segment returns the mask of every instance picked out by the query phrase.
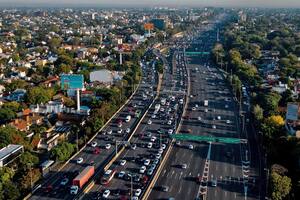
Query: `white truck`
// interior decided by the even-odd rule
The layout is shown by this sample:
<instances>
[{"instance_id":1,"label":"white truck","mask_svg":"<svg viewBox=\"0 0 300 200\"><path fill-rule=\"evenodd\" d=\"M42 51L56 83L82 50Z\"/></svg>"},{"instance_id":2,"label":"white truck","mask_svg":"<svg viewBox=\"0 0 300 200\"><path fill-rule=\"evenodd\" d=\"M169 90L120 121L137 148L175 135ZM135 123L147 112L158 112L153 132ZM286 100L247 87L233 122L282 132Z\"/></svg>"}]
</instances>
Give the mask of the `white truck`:
<instances>
[{"instance_id":1,"label":"white truck","mask_svg":"<svg viewBox=\"0 0 300 200\"><path fill-rule=\"evenodd\" d=\"M208 104L208 100L204 100L204 106L206 106L207 108Z\"/></svg>"},{"instance_id":2,"label":"white truck","mask_svg":"<svg viewBox=\"0 0 300 200\"><path fill-rule=\"evenodd\" d=\"M160 109L161 105L160 107L160 104L156 104L155 107L154 114L157 114Z\"/></svg>"}]
</instances>

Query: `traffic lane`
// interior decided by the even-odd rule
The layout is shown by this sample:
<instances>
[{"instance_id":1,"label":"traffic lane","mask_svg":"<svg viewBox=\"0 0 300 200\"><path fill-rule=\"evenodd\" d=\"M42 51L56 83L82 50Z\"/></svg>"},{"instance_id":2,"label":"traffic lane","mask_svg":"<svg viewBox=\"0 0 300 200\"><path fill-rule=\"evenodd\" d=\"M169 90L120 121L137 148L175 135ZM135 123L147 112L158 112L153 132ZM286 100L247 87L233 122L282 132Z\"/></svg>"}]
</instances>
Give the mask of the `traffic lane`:
<instances>
[{"instance_id":1,"label":"traffic lane","mask_svg":"<svg viewBox=\"0 0 300 200\"><path fill-rule=\"evenodd\" d=\"M81 157L86 158L88 159L85 159L83 164L79 165L76 164L76 158L62 170L62 172L57 174L56 178L52 179L51 183L48 183L48 185L50 184L54 186L55 187L61 184L59 184L62 178L62 174L63 176L64 172L71 171L79 171L83 169L84 168L80 166L85 166L89 165L91 161L95 161L93 162L98 163L100 158L99 157L95 159L91 157L94 157L90 152L89 150L83 150L77 157L77 158ZM118 117L124 115L122 112L116 116ZM138 100L135 99L131 101L133 102L133 103ZM127 107L123 108L126 110L127 109L128 111L128 108ZM129 122L128 127L132 125ZM35 199L34 195L32 198ZM133 121L132 124L134 123ZM97 140L92 140L95 141ZM88 154L86 153L89 152ZM40 198L42 197L37 197ZM113 127L115 126L111 126ZM115 128L111 128L113 129ZM89 148L88 146L87 148ZM48 196L47 198L49 198Z\"/></svg>"}]
</instances>

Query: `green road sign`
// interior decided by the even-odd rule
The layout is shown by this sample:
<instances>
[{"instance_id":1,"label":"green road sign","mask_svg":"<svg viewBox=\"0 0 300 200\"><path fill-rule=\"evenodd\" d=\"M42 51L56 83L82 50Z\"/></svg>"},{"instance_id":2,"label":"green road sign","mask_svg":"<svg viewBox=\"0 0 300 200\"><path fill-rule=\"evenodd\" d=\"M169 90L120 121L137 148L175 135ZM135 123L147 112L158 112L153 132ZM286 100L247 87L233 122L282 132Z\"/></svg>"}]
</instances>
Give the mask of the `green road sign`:
<instances>
[{"instance_id":1,"label":"green road sign","mask_svg":"<svg viewBox=\"0 0 300 200\"><path fill-rule=\"evenodd\" d=\"M176 140L182 140L199 141L215 142L224 143L236 144L241 143L247 143L247 140L245 139L234 138L220 137L205 136L201 136L186 134L174 134L170 136L170 137Z\"/></svg>"}]
</instances>

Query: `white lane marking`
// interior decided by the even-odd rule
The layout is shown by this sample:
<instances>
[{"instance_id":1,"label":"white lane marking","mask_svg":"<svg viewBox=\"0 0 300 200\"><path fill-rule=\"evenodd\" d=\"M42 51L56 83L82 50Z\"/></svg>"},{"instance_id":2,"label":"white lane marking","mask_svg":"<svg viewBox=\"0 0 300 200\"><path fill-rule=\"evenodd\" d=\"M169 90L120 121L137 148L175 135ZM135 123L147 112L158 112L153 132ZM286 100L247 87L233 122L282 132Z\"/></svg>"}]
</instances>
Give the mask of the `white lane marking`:
<instances>
[{"instance_id":1,"label":"white lane marking","mask_svg":"<svg viewBox=\"0 0 300 200\"><path fill-rule=\"evenodd\" d=\"M183 172L180 172L179 180L180 178L181 180L181 178L183 174Z\"/></svg>"},{"instance_id":2,"label":"white lane marking","mask_svg":"<svg viewBox=\"0 0 300 200\"><path fill-rule=\"evenodd\" d=\"M166 169L165 169L162 174L162 176L164 176L166 172Z\"/></svg>"},{"instance_id":3,"label":"white lane marking","mask_svg":"<svg viewBox=\"0 0 300 200\"><path fill-rule=\"evenodd\" d=\"M214 195L215 196L217 196L217 190L215 190Z\"/></svg>"},{"instance_id":4,"label":"white lane marking","mask_svg":"<svg viewBox=\"0 0 300 200\"><path fill-rule=\"evenodd\" d=\"M237 198L237 194L235 192L234 194L234 198L236 199Z\"/></svg>"},{"instance_id":5,"label":"white lane marking","mask_svg":"<svg viewBox=\"0 0 300 200\"><path fill-rule=\"evenodd\" d=\"M225 191L225 197L227 197L227 191Z\"/></svg>"}]
</instances>

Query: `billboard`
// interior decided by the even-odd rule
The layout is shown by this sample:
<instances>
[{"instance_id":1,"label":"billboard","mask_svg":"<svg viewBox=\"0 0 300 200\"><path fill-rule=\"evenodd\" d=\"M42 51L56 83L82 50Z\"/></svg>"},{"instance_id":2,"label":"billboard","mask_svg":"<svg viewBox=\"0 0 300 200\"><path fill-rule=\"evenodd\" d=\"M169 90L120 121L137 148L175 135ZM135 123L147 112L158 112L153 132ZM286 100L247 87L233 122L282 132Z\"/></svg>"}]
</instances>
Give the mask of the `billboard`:
<instances>
[{"instance_id":1,"label":"billboard","mask_svg":"<svg viewBox=\"0 0 300 200\"><path fill-rule=\"evenodd\" d=\"M298 120L298 111L299 107L298 103L288 103L287 108L286 119L289 120L294 120L294 121Z\"/></svg>"},{"instance_id":2,"label":"billboard","mask_svg":"<svg viewBox=\"0 0 300 200\"><path fill-rule=\"evenodd\" d=\"M66 90L71 89L71 90L82 89L84 88L84 79L83 75L79 74L64 74L60 76L61 82L61 88L62 90Z\"/></svg>"}]
</instances>

